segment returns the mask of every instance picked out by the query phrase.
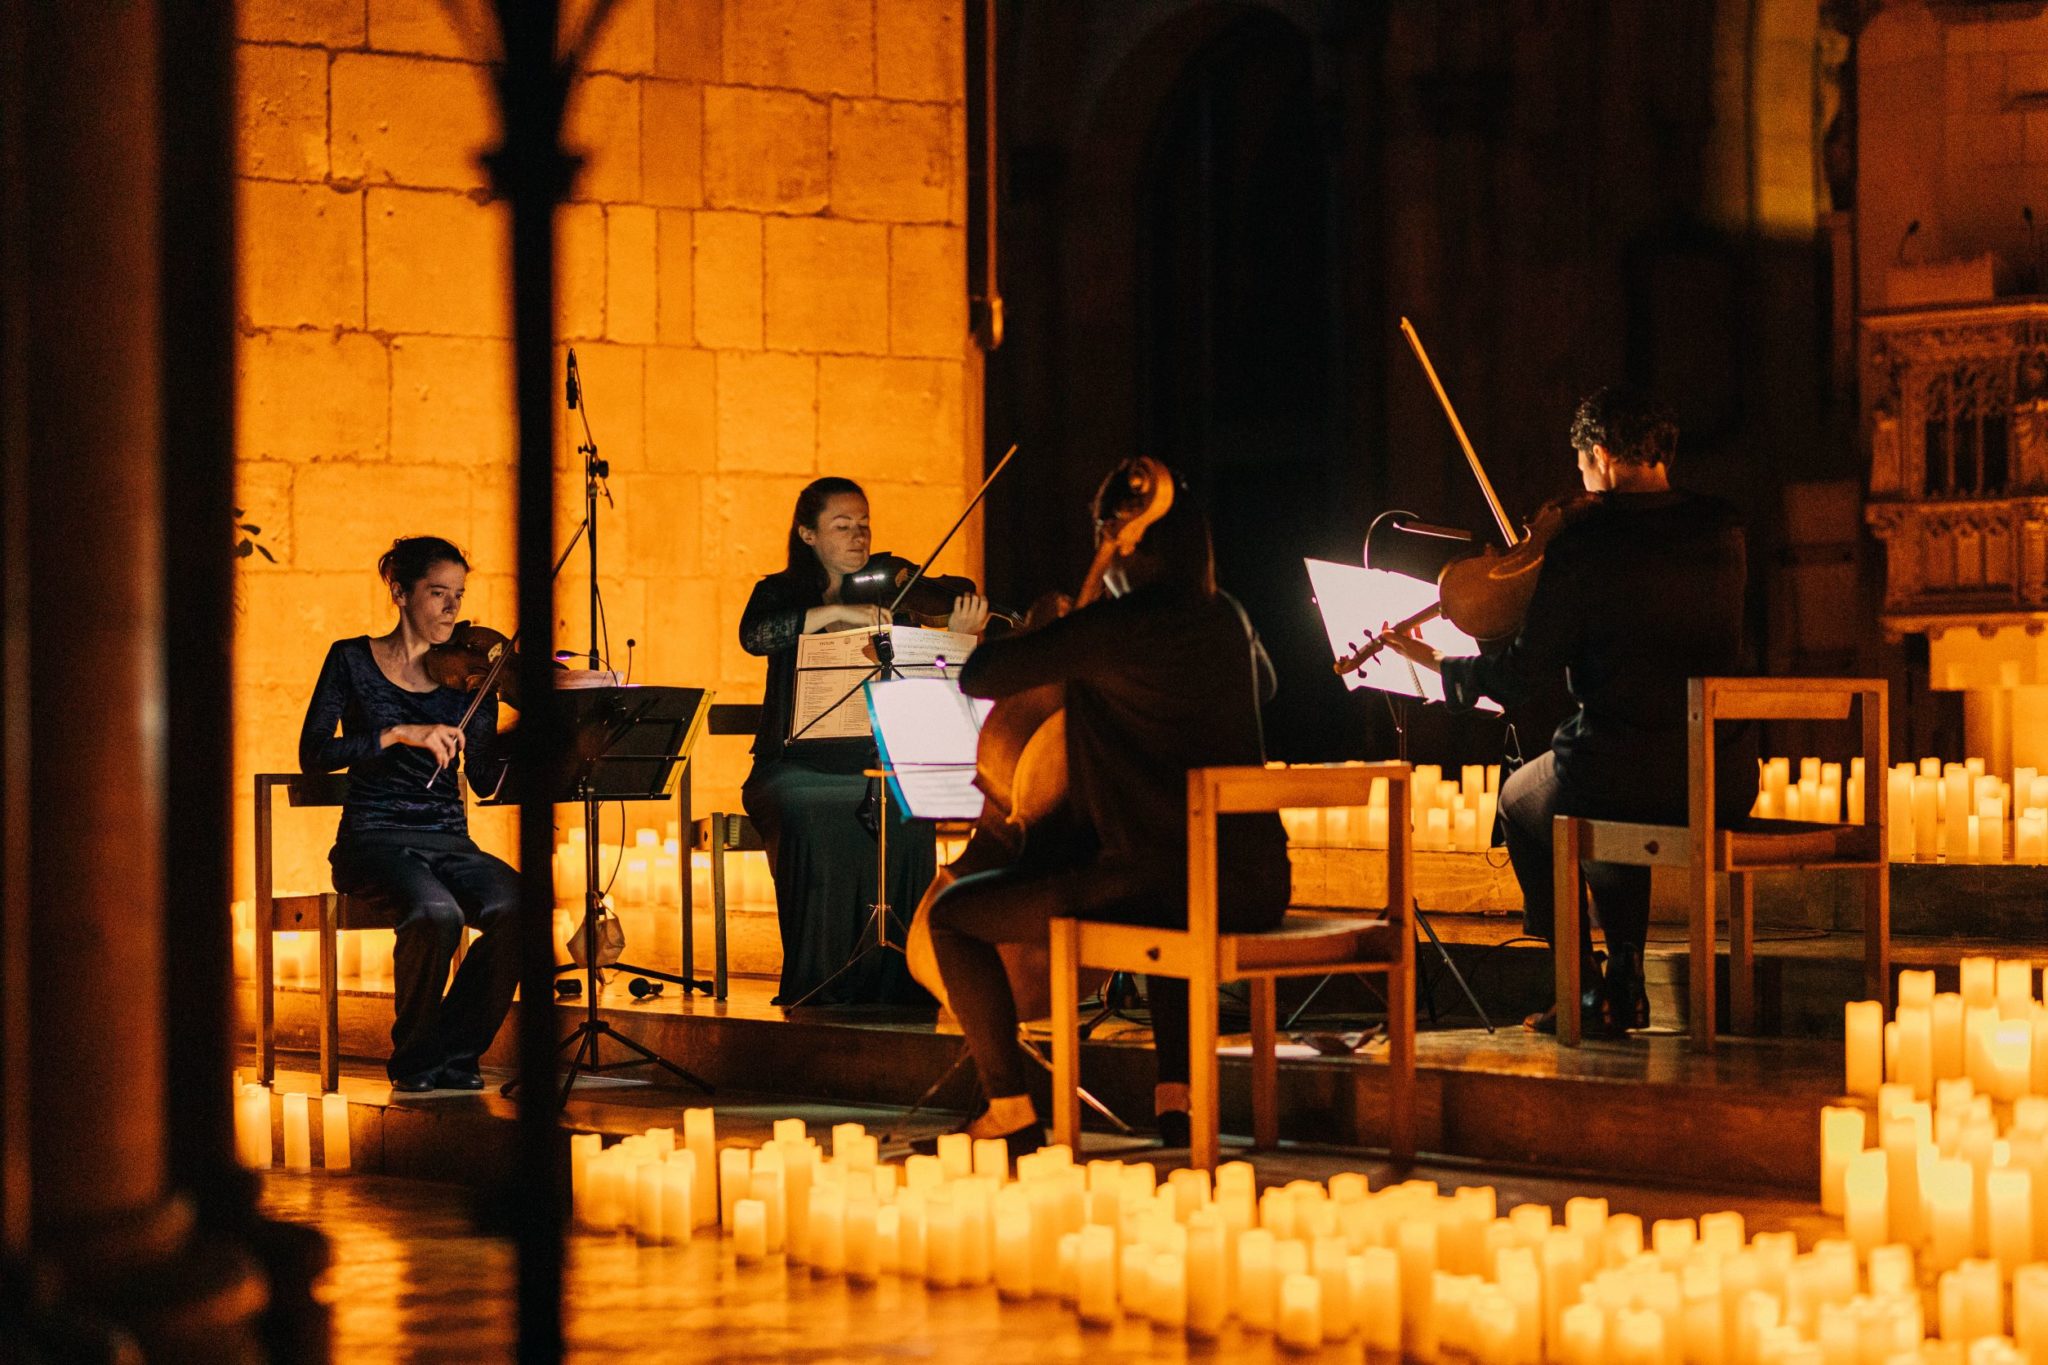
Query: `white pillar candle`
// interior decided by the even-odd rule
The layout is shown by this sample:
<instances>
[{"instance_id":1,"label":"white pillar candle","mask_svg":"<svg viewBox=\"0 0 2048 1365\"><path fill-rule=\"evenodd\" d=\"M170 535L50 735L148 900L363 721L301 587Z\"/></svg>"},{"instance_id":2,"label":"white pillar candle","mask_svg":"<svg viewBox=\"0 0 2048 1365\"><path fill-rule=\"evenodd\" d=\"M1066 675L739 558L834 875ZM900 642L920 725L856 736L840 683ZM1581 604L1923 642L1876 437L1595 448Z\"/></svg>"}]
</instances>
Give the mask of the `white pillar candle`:
<instances>
[{"instance_id":1,"label":"white pillar candle","mask_svg":"<svg viewBox=\"0 0 2048 1365\"><path fill-rule=\"evenodd\" d=\"M1991 1044L1999 1021L1995 1003L1982 1006L1965 1006L1964 1039L1965 1075L1976 1092L1988 1095L1994 1094L1996 1085L1995 1066Z\"/></svg>"},{"instance_id":2,"label":"white pillar candle","mask_svg":"<svg viewBox=\"0 0 2048 1365\"><path fill-rule=\"evenodd\" d=\"M973 1174L990 1177L1000 1182L1008 1179L1009 1169L1008 1147L1004 1138L990 1139L976 1139L972 1141L971 1162Z\"/></svg>"},{"instance_id":3,"label":"white pillar candle","mask_svg":"<svg viewBox=\"0 0 2048 1365\"><path fill-rule=\"evenodd\" d=\"M683 1243L690 1240L695 1219L697 1174L695 1154L685 1149L673 1153L662 1165L657 1178L660 1183L662 1241L670 1243Z\"/></svg>"},{"instance_id":4,"label":"white pillar candle","mask_svg":"<svg viewBox=\"0 0 2048 1365\"><path fill-rule=\"evenodd\" d=\"M1267 1228L1254 1228L1241 1233L1237 1240L1237 1276L1238 1315L1246 1327L1253 1330L1271 1331L1275 1323L1277 1310L1277 1284L1274 1265L1276 1242L1275 1234Z\"/></svg>"},{"instance_id":5,"label":"white pillar candle","mask_svg":"<svg viewBox=\"0 0 2048 1365\"><path fill-rule=\"evenodd\" d=\"M235 1121L238 1151L242 1164L253 1169L268 1169L274 1161L271 1092L266 1086L250 1083L242 1086L237 1097Z\"/></svg>"},{"instance_id":6,"label":"white pillar candle","mask_svg":"<svg viewBox=\"0 0 2048 1365\"><path fill-rule=\"evenodd\" d=\"M2034 999L2033 965L2030 961L2001 959L1995 963L1995 1001L2001 1018L2008 1020L2029 1017Z\"/></svg>"},{"instance_id":7,"label":"white pillar candle","mask_svg":"<svg viewBox=\"0 0 2048 1365\"><path fill-rule=\"evenodd\" d=\"M844 1273L846 1262L845 1217L846 1201L843 1187L814 1183L809 1193L807 1222L807 1259L815 1275L828 1276Z\"/></svg>"},{"instance_id":8,"label":"white pillar candle","mask_svg":"<svg viewBox=\"0 0 2048 1365\"><path fill-rule=\"evenodd\" d=\"M1935 1159L1927 1170L1923 1201L1928 1221L1928 1264L1936 1270L1952 1269L1969 1255L1974 1239L1974 1176L1969 1163L1956 1159Z\"/></svg>"},{"instance_id":9,"label":"white pillar candle","mask_svg":"<svg viewBox=\"0 0 2048 1365\"><path fill-rule=\"evenodd\" d=\"M748 1197L763 1206L766 1248L769 1255L785 1251L788 1226L786 1172L780 1166L764 1163L764 1159L772 1149L764 1148L756 1157L747 1187Z\"/></svg>"},{"instance_id":10,"label":"white pillar candle","mask_svg":"<svg viewBox=\"0 0 2048 1365\"><path fill-rule=\"evenodd\" d=\"M1185 1331L1188 1314L1188 1296L1185 1255L1180 1249L1152 1252L1149 1295L1149 1312L1155 1327L1176 1332Z\"/></svg>"},{"instance_id":11,"label":"white pillar candle","mask_svg":"<svg viewBox=\"0 0 2048 1365\"><path fill-rule=\"evenodd\" d=\"M1843 1179L1843 1215L1846 1233L1860 1254L1867 1256L1871 1251L1889 1240L1888 1165L1884 1151L1872 1149L1856 1152L1845 1165Z\"/></svg>"},{"instance_id":12,"label":"white pillar candle","mask_svg":"<svg viewBox=\"0 0 2048 1365\"><path fill-rule=\"evenodd\" d=\"M1911 861L1915 855L1915 828L1913 820L1912 789L1913 779L1910 772L1895 768L1888 773L1886 791L1887 806L1885 813L1887 824L1888 858L1892 861Z\"/></svg>"},{"instance_id":13,"label":"white pillar candle","mask_svg":"<svg viewBox=\"0 0 2048 1365\"><path fill-rule=\"evenodd\" d=\"M743 1263L758 1262L768 1256L766 1217L766 1207L761 1200L746 1198L735 1202L733 1214L733 1239L736 1258Z\"/></svg>"},{"instance_id":14,"label":"white pillar candle","mask_svg":"<svg viewBox=\"0 0 2048 1365\"><path fill-rule=\"evenodd\" d=\"M945 1179L961 1179L973 1174L973 1162L972 1139L965 1133L956 1132L940 1135L937 1146L937 1158Z\"/></svg>"},{"instance_id":15,"label":"white pillar candle","mask_svg":"<svg viewBox=\"0 0 2048 1365\"><path fill-rule=\"evenodd\" d=\"M631 1192L630 1215L631 1229L641 1243L658 1244L665 1240L663 1225L663 1186L661 1175L666 1162L650 1148L643 1148L641 1157L632 1164L629 1175Z\"/></svg>"},{"instance_id":16,"label":"white pillar candle","mask_svg":"<svg viewBox=\"0 0 2048 1365\"><path fill-rule=\"evenodd\" d=\"M844 1271L849 1282L862 1285L874 1283L882 1273L893 1270L893 1254L887 1264L883 1259L878 1228L885 1213L893 1225L897 1211L892 1207L878 1205L870 1192L865 1193L849 1192L844 1205L843 1231Z\"/></svg>"},{"instance_id":17,"label":"white pillar candle","mask_svg":"<svg viewBox=\"0 0 2048 1365\"><path fill-rule=\"evenodd\" d=\"M1603 1365L1606 1359L1605 1344L1606 1317L1599 1307L1591 1303L1581 1302L1565 1309L1560 1317L1559 1338L1553 1353L1559 1365Z\"/></svg>"},{"instance_id":18,"label":"white pillar candle","mask_svg":"<svg viewBox=\"0 0 2048 1365\"><path fill-rule=\"evenodd\" d=\"M1821 1110L1821 1201L1824 1212L1840 1217L1844 1211L1844 1179L1850 1160L1865 1149L1866 1113L1860 1108L1827 1106Z\"/></svg>"},{"instance_id":19,"label":"white pillar candle","mask_svg":"<svg viewBox=\"0 0 2048 1365\"><path fill-rule=\"evenodd\" d=\"M1392 1249L1375 1246L1366 1248L1352 1259L1352 1308L1361 1328L1364 1349L1373 1354L1392 1357L1400 1353L1402 1320L1398 1256Z\"/></svg>"},{"instance_id":20,"label":"white pillar candle","mask_svg":"<svg viewBox=\"0 0 2048 1365\"><path fill-rule=\"evenodd\" d=\"M2009 1276L2017 1267L2033 1260L2036 1240L2031 1172L2025 1169L2008 1167L1990 1169L1985 1176L1989 1253Z\"/></svg>"},{"instance_id":21,"label":"white pillar candle","mask_svg":"<svg viewBox=\"0 0 2048 1365\"><path fill-rule=\"evenodd\" d=\"M1450 848L1450 833L1449 812L1438 806L1426 812L1423 836L1421 846L1426 849L1441 851Z\"/></svg>"},{"instance_id":22,"label":"white pillar candle","mask_svg":"<svg viewBox=\"0 0 2048 1365\"><path fill-rule=\"evenodd\" d=\"M1662 1317L1653 1311L1629 1309L1616 1314L1611 1347L1606 1359L1614 1365L1665 1365L1666 1342L1665 1324Z\"/></svg>"},{"instance_id":23,"label":"white pillar candle","mask_svg":"<svg viewBox=\"0 0 2048 1365\"><path fill-rule=\"evenodd\" d=\"M1320 1302L1325 1341L1337 1341L1350 1337L1355 1327L1350 1301L1349 1274L1349 1248L1342 1238L1324 1235L1316 1239L1311 1248L1311 1272L1320 1282Z\"/></svg>"},{"instance_id":24,"label":"white pillar candle","mask_svg":"<svg viewBox=\"0 0 2048 1365\"><path fill-rule=\"evenodd\" d=\"M992 1208L992 1182L982 1176L955 1183L950 1192L959 1220L960 1269L959 1284L970 1287L986 1284L992 1279L994 1235Z\"/></svg>"},{"instance_id":25,"label":"white pillar candle","mask_svg":"<svg viewBox=\"0 0 2048 1365\"><path fill-rule=\"evenodd\" d=\"M1944 992L1936 995L1930 1004L1930 1032L1935 1082L1964 1075L1964 999L1960 994Z\"/></svg>"},{"instance_id":26,"label":"white pillar candle","mask_svg":"<svg viewBox=\"0 0 2048 1365\"><path fill-rule=\"evenodd\" d=\"M1939 806L1939 784L1936 778L1922 775L1914 779L1912 790L1912 817L1914 829L1914 852L1917 859L1923 861L1934 861L1943 850L1938 822Z\"/></svg>"},{"instance_id":27,"label":"white pillar candle","mask_svg":"<svg viewBox=\"0 0 2048 1365\"><path fill-rule=\"evenodd\" d=\"M683 1132L685 1146L695 1157L695 1173L693 1181L694 1224L701 1227L721 1221L719 1179L722 1169L717 1159L714 1112L709 1108L685 1109Z\"/></svg>"},{"instance_id":28,"label":"white pillar candle","mask_svg":"<svg viewBox=\"0 0 2048 1365\"><path fill-rule=\"evenodd\" d=\"M926 1200L924 1212L925 1277L932 1288L953 1288L961 1285L961 1219L949 1191L942 1191Z\"/></svg>"},{"instance_id":29,"label":"white pillar candle","mask_svg":"<svg viewBox=\"0 0 2048 1365\"><path fill-rule=\"evenodd\" d=\"M1959 964L1960 992L1964 1006L1970 1008L1989 1007L1995 1004L1996 980L1996 959L1986 956L1969 956L1961 959Z\"/></svg>"},{"instance_id":30,"label":"white pillar candle","mask_svg":"<svg viewBox=\"0 0 2048 1365\"><path fill-rule=\"evenodd\" d=\"M1105 1225L1091 1224L1081 1230L1078 1248L1078 1278L1077 1311L1082 1323L1092 1326L1110 1326L1117 1319L1116 1235L1114 1229Z\"/></svg>"},{"instance_id":31,"label":"white pillar candle","mask_svg":"<svg viewBox=\"0 0 2048 1365\"><path fill-rule=\"evenodd\" d=\"M735 1205L747 1196L750 1179L750 1157L747 1150L739 1148L727 1148L718 1152L718 1183L721 1202L720 1213L720 1225L728 1234L734 1230Z\"/></svg>"},{"instance_id":32,"label":"white pillar candle","mask_svg":"<svg viewBox=\"0 0 2048 1365\"><path fill-rule=\"evenodd\" d=\"M341 1093L327 1093L322 1096L323 1166L330 1170L345 1170L351 1167L351 1144L347 1100Z\"/></svg>"},{"instance_id":33,"label":"white pillar candle","mask_svg":"<svg viewBox=\"0 0 2048 1365\"><path fill-rule=\"evenodd\" d=\"M287 1170L302 1171L311 1170L311 1146L308 1096L295 1092L283 1095L283 1125L284 1164Z\"/></svg>"},{"instance_id":34,"label":"white pillar candle","mask_svg":"<svg viewBox=\"0 0 2048 1365\"><path fill-rule=\"evenodd\" d=\"M2027 1361L2036 1362L2048 1355L2048 1263L2036 1263L2020 1267L2014 1273L2012 1283L2012 1312L2015 1344Z\"/></svg>"},{"instance_id":35,"label":"white pillar candle","mask_svg":"<svg viewBox=\"0 0 2048 1365\"><path fill-rule=\"evenodd\" d=\"M1878 1001L1850 1001L1845 1007L1845 1056L1846 1092L1852 1095L1874 1098L1883 1079L1883 1048L1884 1008Z\"/></svg>"},{"instance_id":36,"label":"white pillar candle","mask_svg":"<svg viewBox=\"0 0 2048 1365\"><path fill-rule=\"evenodd\" d=\"M1228 1247L1227 1227L1221 1211L1212 1208L1198 1211L1189 1217L1185 1276L1186 1324L1189 1335L1198 1339L1212 1339L1219 1335L1229 1311L1230 1298L1225 1259Z\"/></svg>"},{"instance_id":37,"label":"white pillar candle","mask_svg":"<svg viewBox=\"0 0 2048 1365\"><path fill-rule=\"evenodd\" d=\"M1434 1310L1434 1280L1437 1269L1438 1229L1434 1222L1423 1219L1412 1219L1401 1222L1396 1233L1403 1307L1403 1352L1419 1359L1433 1358L1437 1352L1437 1331Z\"/></svg>"},{"instance_id":38,"label":"white pillar candle","mask_svg":"<svg viewBox=\"0 0 2048 1365\"><path fill-rule=\"evenodd\" d=\"M603 1135L595 1133L577 1133L570 1136L570 1150L572 1185L572 1211L577 1221L584 1221L587 1211L590 1162L602 1152Z\"/></svg>"},{"instance_id":39,"label":"white pillar candle","mask_svg":"<svg viewBox=\"0 0 2048 1365\"><path fill-rule=\"evenodd\" d=\"M1965 832L1971 813L1971 786L1968 774L1957 765L1945 765L1942 781L1942 794L1944 851L1952 861L1966 854Z\"/></svg>"},{"instance_id":40,"label":"white pillar candle","mask_svg":"<svg viewBox=\"0 0 2048 1365\"><path fill-rule=\"evenodd\" d=\"M1004 1299L1021 1300L1031 1298L1033 1291L1031 1252L1032 1223L1028 1199L1020 1190L1003 1190L1003 1196L1018 1195L1014 1199L1002 1197L997 1198L994 1225L994 1278L999 1295Z\"/></svg>"},{"instance_id":41,"label":"white pillar candle","mask_svg":"<svg viewBox=\"0 0 2048 1365\"><path fill-rule=\"evenodd\" d=\"M1277 1333L1280 1344L1286 1349L1298 1352L1318 1351L1323 1340L1321 1305L1321 1284L1313 1277L1305 1274L1289 1275L1280 1286Z\"/></svg>"},{"instance_id":42,"label":"white pillar candle","mask_svg":"<svg viewBox=\"0 0 2048 1365\"><path fill-rule=\"evenodd\" d=\"M1925 1005L1902 1005L1898 1010L1896 1022L1897 1027L1896 1080L1909 1087L1913 1095L1922 1099L1931 1097L1934 1078L1930 1007Z\"/></svg>"},{"instance_id":43,"label":"white pillar candle","mask_svg":"<svg viewBox=\"0 0 2048 1365\"><path fill-rule=\"evenodd\" d=\"M1978 800L1975 814L1978 821L1979 837L1978 860L1990 862L2001 862L2005 860L2004 834L2005 826L2002 801L1993 797Z\"/></svg>"},{"instance_id":44,"label":"white pillar candle","mask_svg":"<svg viewBox=\"0 0 2048 1365\"><path fill-rule=\"evenodd\" d=\"M898 1216L897 1273L905 1279L920 1281L927 1279L928 1265L928 1248L926 1236L926 1208L930 1195L922 1189L906 1188L899 1196L894 1206Z\"/></svg>"}]
</instances>

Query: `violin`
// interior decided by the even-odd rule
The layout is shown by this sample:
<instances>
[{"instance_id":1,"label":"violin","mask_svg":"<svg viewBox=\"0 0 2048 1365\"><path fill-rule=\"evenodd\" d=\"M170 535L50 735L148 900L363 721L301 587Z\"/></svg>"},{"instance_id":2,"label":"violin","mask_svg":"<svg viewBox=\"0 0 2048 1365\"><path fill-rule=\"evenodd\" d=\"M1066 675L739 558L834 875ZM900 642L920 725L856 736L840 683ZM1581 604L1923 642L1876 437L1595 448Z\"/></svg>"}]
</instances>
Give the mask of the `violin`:
<instances>
[{"instance_id":1,"label":"violin","mask_svg":"<svg viewBox=\"0 0 2048 1365\"><path fill-rule=\"evenodd\" d=\"M517 669L509 666L514 646L513 639L496 630L468 621L457 622L448 640L429 648L422 663L430 679L440 686L481 694L495 691L508 705L518 708Z\"/></svg>"},{"instance_id":2,"label":"violin","mask_svg":"<svg viewBox=\"0 0 2048 1365\"><path fill-rule=\"evenodd\" d=\"M861 569L843 579L840 591L841 603L892 606L908 614L917 625L944 629L957 598L979 593L975 582L967 577L919 574L919 564L888 552L875 552ZM1020 623L1018 615L990 606L991 621L1000 620L1015 629Z\"/></svg>"},{"instance_id":3,"label":"violin","mask_svg":"<svg viewBox=\"0 0 2048 1365\"><path fill-rule=\"evenodd\" d=\"M1596 504L1596 495L1584 491L1547 502L1520 532L1506 513L1413 324L1404 316L1399 324L1435 392L1506 544L1506 550L1495 547L1443 559L1435 577L1439 602L1374 635L1332 666L1340 676L1357 670L1387 648L1388 636L1406 635L1440 616L1481 642L1509 638L1519 630L1533 596L1547 546L1556 535ZM1448 535L1439 528L1395 524L1394 532L1446 540ZM1368 562L1374 537L1387 517L1380 519L1368 537Z\"/></svg>"}]
</instances>

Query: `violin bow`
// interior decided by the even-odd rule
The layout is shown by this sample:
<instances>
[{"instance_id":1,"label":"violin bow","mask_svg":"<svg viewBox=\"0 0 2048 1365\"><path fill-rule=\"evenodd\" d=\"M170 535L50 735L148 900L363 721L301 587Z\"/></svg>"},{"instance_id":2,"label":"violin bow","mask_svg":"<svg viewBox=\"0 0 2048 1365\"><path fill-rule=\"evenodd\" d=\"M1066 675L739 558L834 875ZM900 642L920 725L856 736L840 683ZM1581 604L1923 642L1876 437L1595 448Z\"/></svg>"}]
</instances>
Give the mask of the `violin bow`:
<instances>
[{"instance_id":1,"label":"violin bow","mask_svg":"<svg viewBox=\"0 0 2048 1365\"><path fill-rule=\"evenodd\" d=\"M475 716L485 696L489 695L502 671L506 661L516 645L517 635L508 640L475 692L457 727L466 736L467 727ZM430 789L446 769L446 764L438 764L425 785Z\"/></svg>"},{"instance_id":2,"label":"violin bow","mask_svg":"<svg viewBox=\"0 0 2048 1365\"><path fill-rule=\"evenodd\" d=\"M1014 442L991 471L956 520L922 564L904 583L889 607L887 615L892 618L912 587L924 576L983 499L994 482L1020 448Z\"/></svg>"},{"instance_id":3,"label":"violin bow","mask_svg":"<svg viewBox=\"0 0 2048 1365\"><path fill-rule=\"evenodd\" d=\"M1505 511L1415 328L1408 318L1403 315L1399 325L1432 386L1508 547L1512 548L1521 540Z\"/></svg>"}]
</instances>

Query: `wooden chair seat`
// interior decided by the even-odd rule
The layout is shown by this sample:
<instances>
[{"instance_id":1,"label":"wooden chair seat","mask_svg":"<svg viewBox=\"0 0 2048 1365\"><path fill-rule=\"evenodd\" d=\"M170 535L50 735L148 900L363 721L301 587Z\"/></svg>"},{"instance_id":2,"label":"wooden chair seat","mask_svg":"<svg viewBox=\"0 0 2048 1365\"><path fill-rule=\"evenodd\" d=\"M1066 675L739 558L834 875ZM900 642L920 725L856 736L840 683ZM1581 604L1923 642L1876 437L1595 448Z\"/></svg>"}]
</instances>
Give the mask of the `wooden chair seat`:
<instances>
[{"instance_id":1,"label":"wooden chair seat","mask_svg":"<svg viewBox=\"0 0 2048 1365\"><path fill-rule=\"evenodd\" d=\"M334 914L334 927L339 930L371 930L396 928L396 918L387 903L377 898L351 896L329 893L272 897L274 932L320 932L323 908L331 903Z\"/></svg>"},{"instance_id":2,"label":"wooden chair seat","mask_svg":"<svg viewBox=\"0 0 2048 1365\"><path fill-rule=\"evenodd\" d=\"M1252 1107L1255 1145L1270 1148L1279 1140L1276 980L1283 976L1382 971L1387 975L1390 1151L1397 1161L1409 1161L1415 1152L1415 1035L1411 841L1407 820L1393 822L1388 853L1388 903L1385 916L1291 910L1272 932L1227 935L1218 931L1216 820L1219 815L1303 807L1360 807L1368 804L1374 779L1384 780L1390 810L1408 810L1410 767L1401 763L1273 768L1237 767L1198 769L1188 772L1188 921L1182 929L1056 918L1050 922L1054 1139L1078 1150L1080 1062L1078 975L1085 967L1181 978L1189 984L1190 1165L1213 1168L1219 1155L1218 986L1241 979L1250 984Z\"/></svg>"}]
</instances>

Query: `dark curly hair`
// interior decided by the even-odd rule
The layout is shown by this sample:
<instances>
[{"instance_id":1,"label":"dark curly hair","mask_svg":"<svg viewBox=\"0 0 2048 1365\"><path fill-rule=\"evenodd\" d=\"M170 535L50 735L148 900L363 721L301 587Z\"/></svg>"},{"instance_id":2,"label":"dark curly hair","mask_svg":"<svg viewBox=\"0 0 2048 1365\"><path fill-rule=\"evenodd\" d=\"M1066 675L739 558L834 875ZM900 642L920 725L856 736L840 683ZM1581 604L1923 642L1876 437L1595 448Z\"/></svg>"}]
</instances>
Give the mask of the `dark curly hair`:
<instances>
[{"instance_id":1,"label":"dark curly hair","mask_svg":"<svg viewBox=\"0 0 2048 1365\"><path fill-rule=\"evenodd\" d=\"M470 566L460 549L450 541L436 536L399 537L379 558L376 568L380 577L403 593L409 594L420 580L438 563L452 562L467 570Z\"/></svg>"},{"instance_id":2,"label":"dark curly hair","mask_svg":"<svg viewBox=\"0 0 2048 1365\"><path fill-rule=\"evenodd\" d=\"M1670 411L1649 395L1623 386L1606 386L1580 400L1572 421L1569 440L1576 450L1585 451L1596 445L1604 447L1613 460L1640 465L1675 465L1678 428Z\"/></svg>"}]
</instances>

